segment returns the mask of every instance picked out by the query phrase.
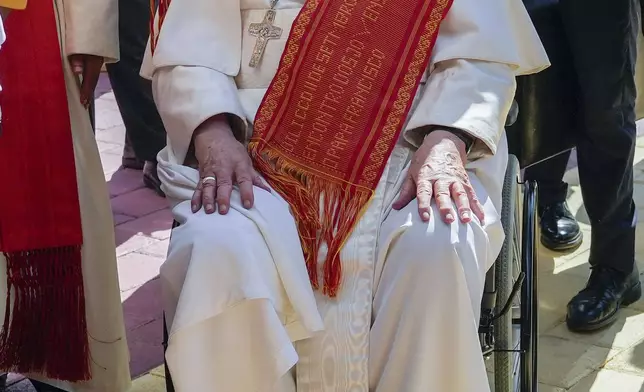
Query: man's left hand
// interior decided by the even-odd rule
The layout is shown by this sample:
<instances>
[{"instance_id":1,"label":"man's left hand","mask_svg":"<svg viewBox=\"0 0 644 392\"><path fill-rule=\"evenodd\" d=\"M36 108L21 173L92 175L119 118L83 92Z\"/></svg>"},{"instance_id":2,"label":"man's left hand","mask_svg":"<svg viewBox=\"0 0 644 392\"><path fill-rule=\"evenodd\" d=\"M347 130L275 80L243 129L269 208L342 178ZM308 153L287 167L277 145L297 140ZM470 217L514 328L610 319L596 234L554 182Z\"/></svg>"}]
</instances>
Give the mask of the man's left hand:
<instances>
[{"instance_id":1,"label":"man's left hand","mask_svg":"<svg viewBox=\"0 0 644 392\"><path fill-rule=\"evenodd\" d=\"M103 57L85 54L75 54L68 57L73 73L78 77L83 79L80 86L80 102L86 109L90 103L97 85L98 81L104 61Z\"/></svg>"},{"instance_id":2,"label":"man's left hand","mask_svg":"<svg viewBox=\"0 0 644 392\"><path fill-rule=\"evenodd\" d=\"M484 218L483 207L478 199L472 186L464 166L466 160L465 143L456 136L446 131L436 130L427 135L419 149L415 153L408 173L408 177L402 187L401 193L392 207L398 211L411 202L414 198L418 198L418 211L423 221L429 221L431 212L431 200L435 199L443 221L449 224L456 220L456 212L453 207L452 200L457 208L458 215L463 223L471 222L473 212L483 224Z\"/></svg>"}]
</instances>

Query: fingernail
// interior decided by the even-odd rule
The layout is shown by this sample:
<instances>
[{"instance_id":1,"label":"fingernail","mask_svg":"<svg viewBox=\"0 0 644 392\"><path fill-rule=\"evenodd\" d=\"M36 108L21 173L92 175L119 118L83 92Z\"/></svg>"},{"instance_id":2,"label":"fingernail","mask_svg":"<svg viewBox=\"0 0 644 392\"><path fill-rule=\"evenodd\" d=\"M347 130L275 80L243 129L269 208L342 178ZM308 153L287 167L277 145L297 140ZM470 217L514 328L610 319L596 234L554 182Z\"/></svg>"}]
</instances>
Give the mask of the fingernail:
<instances>
[{"instance_id":1,"label":"fingernail","mask_svg":"<svg viewBox=\"0 0 644 392\"><path fill-rule=\"evenodd\" d=\"M249 200L245 200L243 203L244 208L249 209L251 208L251 202Z\"/></svg>"},{"instance_id":2,"label":"fingernail","mask_svg":"<svg viewBox=\"0 0 644 392\"><path fill-rule=\"evenodd\" d=\"M466 211L462 213L462 218L466 220L470 220L471 218L470 212Z\"/></svg>"},{"instance_id":3,"label":"fingernail","mask_svg":"<svg viewBox=\"0 0 644 392\"><path fill-rule=\"evenodd\" d=\"M197 210L197 205L193 204L192 206L191 204L191 209L194 214Z\"/></svg>"},{"instance_id":4,"label":"fingernail","mask_svg":"<svg viewBox=\"0 0 644 392\"><path fill-rule=\"evenodd\" d=\"M450 213L449 212L446 216L446 221L447 219L450 223L454 221L454 218L452 214Z\"/></svg>"},{"instance_id":5,"label":"fingernail","mask_svg":"<svg viewBox=\"0 0 644 392\"><path fill-rule=\"evenodd\" d=\"M422 218L424 221L428 221L430 220L430 216L429 212L426 211L422 213Z\"/></svg>"},{"instance_id":6,"label":"fingernail","mask_svg":"<svg viewBox=\"0 0 644 392\"><path fill-rule=\"evenodd\" d=\"M206 211L208 212L212 212L214 210L214 206L211 204L207 204L205 207Z\"/></svg>"},{"instance_id":7,"label":"fingernail","mask_svg":"<svg viewBox=\"0 0 644 392\"><path fill-rule=\"evenodd\" d=\"M224 214L227 213L228 209L228 207L224 205L221 205L219 209L220 214Z\"/></svg>"}]
</instances>

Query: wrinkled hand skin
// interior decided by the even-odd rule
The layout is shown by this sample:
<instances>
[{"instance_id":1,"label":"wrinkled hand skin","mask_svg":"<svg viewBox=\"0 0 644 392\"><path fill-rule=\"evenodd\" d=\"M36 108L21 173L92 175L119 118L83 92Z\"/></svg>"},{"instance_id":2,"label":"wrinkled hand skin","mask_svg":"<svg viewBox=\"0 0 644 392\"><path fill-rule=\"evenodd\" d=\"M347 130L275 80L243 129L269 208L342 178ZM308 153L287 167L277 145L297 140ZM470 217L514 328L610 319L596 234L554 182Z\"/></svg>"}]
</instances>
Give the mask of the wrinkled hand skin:
<instances>
[{"instance_id":1,"label":"wrinkled hand skin","mask_svg":"<svg viewBox=\"0 0 644 392\"><path fill-rule=\"evenodd\" d=\"M194 214L203 207L207 215L217 211L221 214L227 214L230 207L230 202L233 186L238 185L243 206L247 209L253 208L254 202L253 185L270 192L270 188L265 184L260 176L253 168L251 159L244 145L236 140L230 127L225 117L220 115L212 118L203 123L195 132L194 138L195 156L197 160L201 179L191 201L191 209Z\"/></svg>"},{"instance_id":2,"label":"wrinkled hand skin","mask_svg":"<svg viewBox=\"0 0 644 392\"><path fill-rule=\"evenodd\" d=\"M399 210L403 208L414 199L418 198L418 213L423 221L429 221L431 214L431 203L434 198L443 222L450 224L455 221L457 214L463 224L471 222L474 213L483 225L484 217L483 207L477 197L465 168L466 158L465 144L456 136L447 131L437 130L426 136L422 144L413 156L407 178L402 187L399 197L393 205L394 209ZM453 205L456 204L456 212Z\"/></svg>"},{"instance_id":3,"label":"wrinkled hand skin","mask_svg":"<svg viewBox=\"0 0 644 392\"><path fill-rule=\"evenodd\" d=\"M85 54L75 54L68 57L73 73L83 82L80 82L80 102L85 108L89 107L92 98L100 76L101 71L104 61L103 57Z\"/></svg>"}]
</instances>

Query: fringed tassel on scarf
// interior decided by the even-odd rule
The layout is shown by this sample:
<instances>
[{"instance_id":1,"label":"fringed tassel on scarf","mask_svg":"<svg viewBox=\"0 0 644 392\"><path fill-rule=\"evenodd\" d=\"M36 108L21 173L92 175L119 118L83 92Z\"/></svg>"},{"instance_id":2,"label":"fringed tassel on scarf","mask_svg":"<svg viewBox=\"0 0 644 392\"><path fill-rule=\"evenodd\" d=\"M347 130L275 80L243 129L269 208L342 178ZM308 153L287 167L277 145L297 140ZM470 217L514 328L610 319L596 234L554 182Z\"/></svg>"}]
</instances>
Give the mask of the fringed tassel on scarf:
<instances>
[{"instance_id":1,"label":"fringed tassel on scarf","mask_svg":"<svg viewBox=\"0 0 644 392\"><path fill-rule=\"evenodd\" d=\"M261 173L273 189L279 193L293 208L292 212L296 222L310 280L314 289L319 289L318 260L320 248L324 242L327 246L327 255L322 269L323 275L323 293L332 298L337 296L341 284L342 270L340 251L366 208L373 194L371 190L346 183L330 181L290 164L287 160L269 147L258 149L261 142L253 141L249 146L255 169Z\"/></svg>"},{"instance_id":2,"label":"fringed tassel on scarf","mask_svg":"<svg viewBox=\"0 0 644 392\"><path fill-rule=\"evenodd\" d=\"M72 381L85 381L91 378L90 354L85 313L85 304L80 245L32 251L5 253L7 264L7 279L8 293L6 301L6 311L0 341L0 369L23 373L35 372L54 379Z\"/></svg>"}]
</instances>

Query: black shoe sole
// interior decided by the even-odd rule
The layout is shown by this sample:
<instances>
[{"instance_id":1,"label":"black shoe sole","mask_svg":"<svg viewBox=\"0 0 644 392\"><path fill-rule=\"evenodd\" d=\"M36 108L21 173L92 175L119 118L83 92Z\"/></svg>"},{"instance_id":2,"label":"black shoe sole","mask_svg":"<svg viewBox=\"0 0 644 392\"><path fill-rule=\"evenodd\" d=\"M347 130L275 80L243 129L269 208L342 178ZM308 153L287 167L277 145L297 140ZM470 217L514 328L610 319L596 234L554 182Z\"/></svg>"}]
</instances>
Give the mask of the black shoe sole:
<instances>
[{"instance_id":1,"label":"black shoe sole","mask_svg":"<svg viewBox=\"0 0 644 392\"><path fill-rule=\"evenodd\" d=\"M577 332L581 333L598 331L613 324L616 320L620 309L632 304L641 298L642 292L641 283L639 282L626 291L623 296L615 311L604 319L592 324L578 324L572 323L570 319L566 316L566 323L569 330L573 332Z\"/></svg>"},{"instance_id":2,"label":"black shoe sole","mask_svg":"<svg viewBox=\"0 0 644 392\"><path fill-rule=\"evenodd\" d=\"M559 252L566 252L573 251L580 247L583 242L583 233L580 231L577 236L566 242L561 242L553 241L547 237L541 234L540 240L542 245L546 248L552 251Z\"/></svg>"}]
</instances>

